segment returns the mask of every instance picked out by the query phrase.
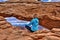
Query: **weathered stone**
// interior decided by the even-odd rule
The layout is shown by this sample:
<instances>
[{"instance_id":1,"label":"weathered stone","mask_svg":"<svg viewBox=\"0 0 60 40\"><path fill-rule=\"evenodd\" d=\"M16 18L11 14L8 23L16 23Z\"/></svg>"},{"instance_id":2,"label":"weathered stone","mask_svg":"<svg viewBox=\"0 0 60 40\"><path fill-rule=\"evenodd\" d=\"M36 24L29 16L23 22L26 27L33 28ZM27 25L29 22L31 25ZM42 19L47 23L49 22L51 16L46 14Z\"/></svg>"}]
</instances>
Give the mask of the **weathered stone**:
<instances>
[{"instance_id":1,"label":"weathered stone","mask_svg":"<svg viewBox=\"0 0 60 40\"><path fill-rule=\"evenodd\" d=\"M9 24L4 24L0 26L0 28L1 28L3 29L8 28L12 26Z\"/></svg>"},{"instance_id":2,"label":"weathered stone","mask_svg":"<svg viewBox=\"0 0 60 40\"><path fill-rule=\"evenodd\" d=\"M0 25L5 24L7 22L5 21L0 21Z\"/></svg>"},{"instance_id":3,"label":"weathered stone","mask_svg":"<svg viewBox=\"0 0 60 40\"><path fill-rule=\"evenodd\" d=\"M0 40L7 40L7 35L3 34L2 36L0 33Z\"/></svg>"},{"instance_id":4,"label":"weathered stone","mask_svg":"<svg viewBox=\"0 0 60 40\"><path fill-rule=\"evenodd\" d=\"M4 17L0 16L0 21L1 21L5 20Z\"/></svg>"},{"instance_id":5,"label":"weathered stone","mask_svg":"<svg viewBox=\"0 0 60 40\"><path fill-rule=\"evenodd\" d=\"M59 13L60 13L59 10L60 10L60 5L59 5L59 2L58 3L41 3L41 2L37 3L36 2L30 2L31 3L23 2L23 3L20 2L18 3L14 3L13 0L11 0L13 3L4 3L4 4L3 3L0 4L0 14L1 16L7 17L7 16L14 16L17 17L18 19L23 19L23 20L31 20L33 17L34 14L37 14L38 17L40 21L40 25L41 25L49 29L52 29L52 28L60 28L59 26L60 26L60 16L59 15L60 15ZM19 0L16 0L16 1L19 1ZM28 0L28 1L31 1L31 0ZM44 15L46 15L45 17ZM24 0L21 0L24 1ZM29 13L29 16L28 13ZM54 24L56 24L54 25ZM26 0L25 1L26 1ZM33 1L33 0L32 1ZM4 14L4 15L3 15ZM49 27L48 27L49 26Z\"/></svg>"},{"instance_id":6,"label":"weathered stone","mask_svg":"<svg viewBox=\"0 0 60 40\"><path fill-rule=\"evenodd\" d=\"M33 40L31 37L27 36L23 37L18 39L19 40Z\"/></svg>"},{"instance_id":7,"label":"weathered stone","mask_svg":"<svg viewBox=\"0 0 60 40\"><path fill-rule=\"evenodd\" d=\"M60 28L54 28L50 31L55 32L60 32Z\"/></svg>"},{"instance_id":8,"label":"weathered stone","mask_svg":"<svg viewBox=\"0 0 60 40\"><path fill-rule=\"evenodd\" d=\"M33 33L36 34L47 33L52 32L50 30L46 29L41 29L43 30L39 30Z\"/></svg>"},{"instance_id":9,"label":"weathered stone","mask_svg":"<svg viewBox=\"0 0 60 40\"><path fill-rule=\"evenodd\" d=\"M46 37L41 40L60 40L60 38L55 36L46 36Z\"/></svg>"},{"instance_id":10,"label":"weathered stone","mask_svg":"<svg viewBox=\"0 0 60 40\"><path fill-rule=\"evenodd\" d=\"M6 2L35 2L39 0L37 0L9 0Z\"/></svg>"},{"instance_id":11,"label":"weathered stone","mask_svg":"<svg viewBox=\"0 0 60 40\"><path fill-rule=\"evenodd\" d=\"M0 40L60 40L60 3L59 2L57 3L47 3L37 2L37 0L9 0L8 2L2 3L0 5ZM12 16L16 17L21 20L21 19L26 20L31 20L32 19L34 14L38 14L37 15L40 21L39 24L49 29L52 29L50 32L50 30L40 30L36 32L32 33L28 31L20 29L16 27L11 26L11 24L7 23L5 19L4 18L4 17L8 17ZM55 28L53 29L51 28ZM3 17L2 18L2 16L3 16Z\"/></svg>"}]
</instances>

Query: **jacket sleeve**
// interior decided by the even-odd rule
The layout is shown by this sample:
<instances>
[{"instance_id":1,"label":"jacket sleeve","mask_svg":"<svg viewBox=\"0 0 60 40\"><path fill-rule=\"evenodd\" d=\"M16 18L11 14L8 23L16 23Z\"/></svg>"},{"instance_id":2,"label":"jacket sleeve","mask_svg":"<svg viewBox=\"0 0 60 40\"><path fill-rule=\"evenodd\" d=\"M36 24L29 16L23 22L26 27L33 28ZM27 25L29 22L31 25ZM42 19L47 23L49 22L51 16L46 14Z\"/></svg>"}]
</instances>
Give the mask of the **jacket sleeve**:
<instances>
[{"instance_id":1,"label":"jacket sleeve","mask_svg":"<svg viewBox=\"0 0 60 40\"><path fill-rule=\"evenodd\" d=\"M34 19L32 19L30 23L27 25L30 26L33 24Z\"/></svg>"}]
</instances>

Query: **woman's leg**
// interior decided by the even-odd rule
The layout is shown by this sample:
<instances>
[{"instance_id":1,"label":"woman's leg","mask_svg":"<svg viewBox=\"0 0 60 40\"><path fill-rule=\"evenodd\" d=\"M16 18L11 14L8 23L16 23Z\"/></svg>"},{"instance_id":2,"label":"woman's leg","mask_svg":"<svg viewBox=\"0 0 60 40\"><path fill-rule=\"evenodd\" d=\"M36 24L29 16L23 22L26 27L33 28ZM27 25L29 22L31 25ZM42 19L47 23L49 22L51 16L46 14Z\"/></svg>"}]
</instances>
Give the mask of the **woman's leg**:
<instances>
[{"instance_id":1,"label":"woman's leg","mask_svg":"<svg viewBox=\"0 0 60 40\"><path fill-rule=\"evenodd\" d=\"M26 25L25 28L26 28L31 32L35 32L31 30L31 27L30 27Z\"/></svg>"}]
</instances>

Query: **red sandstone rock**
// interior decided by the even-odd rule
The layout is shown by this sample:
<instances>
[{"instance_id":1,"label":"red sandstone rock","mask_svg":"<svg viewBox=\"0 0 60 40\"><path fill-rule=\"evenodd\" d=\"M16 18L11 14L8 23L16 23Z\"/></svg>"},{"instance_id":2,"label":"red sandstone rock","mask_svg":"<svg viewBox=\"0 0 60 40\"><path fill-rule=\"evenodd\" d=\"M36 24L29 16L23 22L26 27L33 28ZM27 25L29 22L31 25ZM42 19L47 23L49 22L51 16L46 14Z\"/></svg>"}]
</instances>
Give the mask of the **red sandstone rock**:
<instances>
[{"instance_id":1,"label":"red sandstone rock","mask_svg":"<svg viewBox=\"0 0 60 40\"><path fill-rule=\"evenodd\" d=\"M0 16L0 21L3 21L4 19L4 17Z\"/></svg>"},{"instance_id":2,"label":"red sandstone rock","mask_svg":"<svg viewBox=\"0 0 60 40\"><path fill-rule=\"evenodd\" d=\"M42 2L36 3L37 0L9 0L10 3L1 3L0 6L0 40L60 40L60 11L59 13L60 9L60 4L58 3L40 3ZM18 18L19 19L27 20L31 20L32 19L34 14L38 14L37 15L40 21L40 25L41 25L49 29L53 29L51 31L47 30L40 30L36 32L32 33L25 30L22 30L12 26L8 23L6 22L4 18L5 17L9 17L7 16L11 17L9 16L14 16ZM12 1L13 3L11 3ZM3 15L4 17L2 17ZM14 2L15 2L16 3L14 3ZM17 2L18 2L18 3L17 4ZM29 14L29 15L28 16L28 14Z\"/></svg>"},{"instance_id":3,"label":"red sandstone rock","mask_svg":"<svg viewBox=\"0 0 60 40\"><path fill-rule=\"evenodd\" d=\"M33 40L31 37L27 36L23 37L18 39L19 40Z\"/></svg>"},{"instance_id":4,"label":"red sandstone rock","mask_svg":"<svg viewBox=\"0 0 60 40\"><path fill-rule=\"evenodd\" d=\"M3 34L0 34L0 40L7 40L7 35Z\"/></svg>"},{"instance_id":5,"label":"red sandstone rock","mask_svg":"<svg viewBox=\"0 0 60 40\"><path fill-rule=\"evenodd\" d=\"M60 32L60 28L54 28L50 31L55 32Z\"/></svg>"},{"instance_id":6,"label":"red sandstone rock","mask_svg":"<svg viewBox=\"0 0 60 40\"><path fill-rule=\"evenodd\" d=\"M45 15L41 21L41 23L40 24L49 29L56 28L60 28L60 21L56 20L52 20L47 16Z\"/></svg>"},{"instance_id":7,"label":"red sandstone rock","mask_svg":"<svg viewBox=\"0 0 60 40\"><path fill-rule=\"evenodd\" d=\"M36 2L38 0L9 0L6 2Z\"/></svg>"},{"instance_id":8,"label":"red sandstone rock","mask_svg":"<svg viewBox=\"0 0 60 40\"><path fill-rule=\"evenodd\" d=\"M5 24L7 22L5 21L0 21L0 25Z\"/></svg>"},{"instance_id":9,"label":"red sandstone rock","mask_svg":"<svg viewBox=\"0 0 60 40\"><path fill-rule=\"evenodd\" d=\"M46 37L41 40L60 40L60 38L55 36L46 36Z\"/></svg>"},{"instance_id":10,"label":"red sandstone rock","mask_svg":"<svg viewBox=\"0 0 60 40\"><path fill-rule=\"evenodd\" d=\"M33 2L32 1L35 1L35 0L9 0L13 2L15 1L15 3L4 3L4 4L0 4L0 14L1 16L7 17L7 16L14 16L17 17L18 19L20 19L20 20L23 19L23 20L31 20L33 17L34 14L37 14L38 17L40 21L40 25L44 26L45 27L49 29L52 29L52 28L60 28L59 26L60 26L60 13L59 10L60 10L60 6L59 3L41 3L40 1L39 3ZM20 2L19 3L16 3L16 1L18 2L18 1L26 1L26 2L22 2L22 3ZM46 15L47 17L43 16ZM30 1L31 1L31 2ZM48 27L49 26L49 27Z\"/></svg>"},{"instance_id":11,"label":"red sandstone rock","mask_svg":"<svg viewBox=\"0 0 60 40\"><path fill-rule=\"evenodd\" d=\"M37 34L46 33L49 33L51 31L47 29L41 29L43 30L39 30L33 33Z\"/></svg>"},{"instance_id":12,"label":"red sandstone rock","mask_svg":"<svg viewBox=\"0 0 60 40\"><path fill-rule=\"evenodd\" d=\"M52 33L52 31L49 31L44 29L44 30L39 30L38 32L34 32L34 33L29 32L27 30L22 30L12 26L9 23L6 22L6 24L4 24L4 22L2 24L3 24L3 27L0 28L0 38L1 40L49 40L50 39L50 40L60 40L60 36L59 36L59 33L57 34L56 33ZM59 29L56 29L56 30L59 30ZM11 27L9 27L10 25ZM4 26L4 25L6 25ZM6 26L6 27L5 26ZM3 27L4 27L4 28ZM5 28L5 29L4 29ZM56 31L57 32L57 31Z\"/></svg>"},{"instance_id":13,"label":"red sandstone rock","mask_svg":"<svg viewBox=\"0 0 60 40\"><path fill-rule=\"evenodd\" d=\"M8 23L7 23L5 19L3 18L5 17L0 16L0 20L1 18L0 23L0 28L4 29L10 27L12 25Z\"/></svg>"},{"instance_id":14,"label":"red sandstone rock","mask_svg":"<svg viewBox=\"0 0 60 40\"><path fill-rule=\"evenodd\" d=\"M12 26L9 24L2 24L4 25L0 25L0 29L1 28L3 29L8 28Z\"/></svg>"}]
</instances>

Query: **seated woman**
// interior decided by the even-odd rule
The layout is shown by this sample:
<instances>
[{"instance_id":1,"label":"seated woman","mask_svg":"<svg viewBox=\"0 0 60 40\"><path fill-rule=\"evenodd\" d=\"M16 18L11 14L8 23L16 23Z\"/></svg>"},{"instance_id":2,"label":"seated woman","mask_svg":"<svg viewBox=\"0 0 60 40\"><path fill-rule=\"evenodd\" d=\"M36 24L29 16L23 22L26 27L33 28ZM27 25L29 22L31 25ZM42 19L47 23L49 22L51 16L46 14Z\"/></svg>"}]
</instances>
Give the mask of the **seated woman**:
<instances>
[{"instance_id":1,"label":"seated woman","mask_svg":"<svg viewBox=\"0 0 60 40\"><path fill-rule=\"evenodd\" d=\"M39 21L36 14L32 17L34 17L29 24L28 24L24 27L27 28L30 32L34 32L38 30Z\"/></svg>"}]
</instances>

